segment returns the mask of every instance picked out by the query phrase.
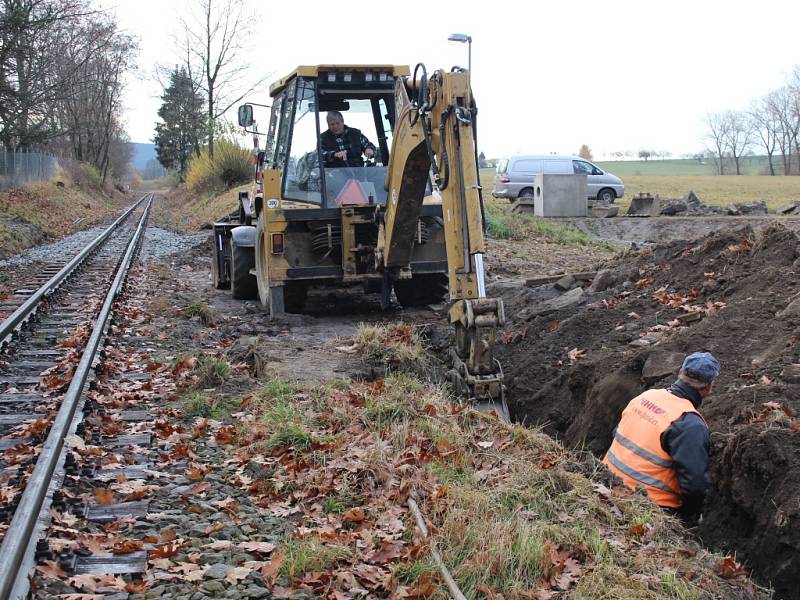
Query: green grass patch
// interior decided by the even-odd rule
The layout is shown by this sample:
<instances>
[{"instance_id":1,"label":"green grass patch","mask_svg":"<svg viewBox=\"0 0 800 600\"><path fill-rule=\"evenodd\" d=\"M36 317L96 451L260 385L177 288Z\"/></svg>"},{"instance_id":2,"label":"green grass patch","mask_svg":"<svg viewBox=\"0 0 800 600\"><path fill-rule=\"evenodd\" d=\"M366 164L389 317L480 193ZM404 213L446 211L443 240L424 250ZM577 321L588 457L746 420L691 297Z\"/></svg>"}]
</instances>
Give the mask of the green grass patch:
<instances>
[{"instance_id":1,"label":"green grass patch","mask_svg":"<svg viewBox=\"0 0 800 600\"><path fill-rule=\"evenodd\" d=\"M199 417L206 418L210 418L221 421L230 417L231 413L236 411L239 407L239 403L237 400L221 398L212 398L204 394L198 393L194 393L187 398L184 402L183 411L186 416L194 418Z\"/></svg>"},{"instance_id":2,"label":"green grass patch","mask_svg":"<svg viewBox=\"0 0 800 600\"><path fill-rule=\"evenodd\" d=\"M213 309L206 301L198 299L182 309L181 314L188 318L198 317L202 324L207 326L213 324L215 320L215 313Z\"/></svg>"},{"instance_id":3,"label":"green grass patch","mask_svg":"<svg viewBox=\"0 0 800 600\"><path fill-rule=\"evenodd\" d=\"M226 358L219 356L204 355L199 358L195 373L197 377L196 386L202 388L215 387L222 384L230 376L230 363Z\"/></svg>"},{"instance_id":4,"label":"green grass patch","mask_svg":"<svg viewBox=\"0 0 800 600\"><path fill-rule=\"evenodd\" d=\"M536 238L561 245L570 246L607 248L608 245L591 236L584 233L573 227L528 214L511 213L508 208L502 207L496 202L487 204L487 227L489 236L498 239L522 240L532 238Z\"/></svg>"},{"instance_id":5,"label":"green grass patch","mask_svg":"<svg viewBox=\"0 0 800 600\"><path fill-rule=\"evenodd\" d=\"M300 578L307 573L331 570L339 561L347 560L352 554L347 547L338 545L324 544L315 539L307 539L303 540L289 539L284 546L285 552L285 558L281 570L282 575L291 579Z\"/></svg>"},{"instance_id":6,"label":"green grass patch","mask_svg":"<svg viewBox=\"0 0 800 600\"><path fill-rule=\"evenodd\" d=\"M258 416L258 424L262 428L261 433L264 441L258 442L258 446L270 451L280 448L289 447L302 451L308 449L312 444L312 437L310 431L310 424L307 419L291 401L295 392L293 387L285 382L276 380L268 383L257 391L254 396L254 411Z\"/></svg>"}]
</instances>

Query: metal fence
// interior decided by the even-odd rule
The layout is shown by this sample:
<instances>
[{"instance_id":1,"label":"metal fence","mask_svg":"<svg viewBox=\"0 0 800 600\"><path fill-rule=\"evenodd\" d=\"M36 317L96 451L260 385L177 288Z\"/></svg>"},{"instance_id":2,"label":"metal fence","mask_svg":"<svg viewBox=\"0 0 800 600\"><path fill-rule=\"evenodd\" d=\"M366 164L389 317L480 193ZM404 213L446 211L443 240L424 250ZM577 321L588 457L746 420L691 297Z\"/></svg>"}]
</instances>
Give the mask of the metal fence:
<instances>
[{"instance_id":1,"label":"metal fence","mask_svg":"<svg viewBox=\"0 0 800 600\"><path fill-rule=\"evenodd\" d=\"M47 180L55 175L58 164L58 159L51 155L35 152L12 152L0 148L0 191L5 191L32 181Z\"/></svg>"}]
</instances>

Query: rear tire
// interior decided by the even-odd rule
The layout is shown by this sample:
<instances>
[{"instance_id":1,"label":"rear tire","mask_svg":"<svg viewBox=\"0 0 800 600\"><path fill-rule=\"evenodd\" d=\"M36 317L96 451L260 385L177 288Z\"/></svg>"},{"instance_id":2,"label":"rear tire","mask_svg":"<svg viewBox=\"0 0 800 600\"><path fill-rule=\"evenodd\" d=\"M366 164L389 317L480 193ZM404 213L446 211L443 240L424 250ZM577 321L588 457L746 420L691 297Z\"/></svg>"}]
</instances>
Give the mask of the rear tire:
<instances>
[{"instance_id":1,"label":"rear tire","mask_svg":"<svg viewBox=\"0 0 800 600\"><path fill-rule=\"evenodd\" d=\"M216 251L215 254L212 258L211 267L212 283L213 289L226 289L230 287L230 283L222 283L221 281L219 269L219 261L220 257L216 255Z\"/></svg>"},{"instance_id":2,"label":"rear tire","mask_svg":"<svg viewBox=\"0 0 800 600\"><path fill-rule=\"evenodd\" d=\"M437 304L444 301L448 292L448 276L441 273L433 273L429 274L420 274L412 277L412 279L394 281L394 290L398 301L404 308L424 306L431 304Z\"/></svg>"},{"instance_id":3,"label":"rear tire","mask_svg":"<svg viewBox=\"0 0 800 600\"><path fill-rule=\"evenodd\" d=\"M534 196L534 192L533 188L529 187L526 187L521 190L518 197L520 198L525 197L532 197Z\"/></svg>"},{"instance_id":4,"label":"rear tire","mask_svg":"<svg viewBox=\"0 0 800 600\"><path fill-rule=\"evenodd\" d=\"M243 247L237 246L232 240L231 247L231 294L234 299L248 300L258 298L258 291L256 277L249 272L255 267L255 253L253 247Z\"/></svg>"}]
</instances>

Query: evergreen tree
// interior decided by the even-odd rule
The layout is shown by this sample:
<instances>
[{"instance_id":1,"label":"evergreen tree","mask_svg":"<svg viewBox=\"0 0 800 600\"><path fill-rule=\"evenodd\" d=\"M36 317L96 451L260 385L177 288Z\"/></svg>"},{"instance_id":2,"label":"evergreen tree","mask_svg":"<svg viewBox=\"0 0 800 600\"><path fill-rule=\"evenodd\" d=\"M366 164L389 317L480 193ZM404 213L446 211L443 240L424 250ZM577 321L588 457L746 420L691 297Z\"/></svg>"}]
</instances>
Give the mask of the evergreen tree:
<instances>
[{"instance_id":1,"label":"evergreen tree","mask_svg":"<svg viewBox=\"0 0 800 600\"><path fill-rule=\"evenodd\" d=\"M192 152L199 156L201 147L207 136L203 96L196 88L184 67L177 68L169 74L169 83L161 98L163 103L157 114L163 122L156 124L156 133L154 139L158 160L166 169L177 171L183 179Z\"/></svg>"}]
</instances>

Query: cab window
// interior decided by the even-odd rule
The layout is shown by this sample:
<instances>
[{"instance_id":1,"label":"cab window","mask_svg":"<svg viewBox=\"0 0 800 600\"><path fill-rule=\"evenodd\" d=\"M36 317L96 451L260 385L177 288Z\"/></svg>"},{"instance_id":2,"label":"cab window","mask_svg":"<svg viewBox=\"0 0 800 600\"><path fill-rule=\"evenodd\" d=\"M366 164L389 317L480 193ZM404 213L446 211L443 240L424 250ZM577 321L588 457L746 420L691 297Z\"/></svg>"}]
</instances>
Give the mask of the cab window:
<instances>
[{"instance_id":1,"label":"cab window","mask_svg":"<svg viewBox=\"0 0 800 600\"><path fill-rule=\"evenodd\" d=\"M289 145L290 149L285 172L283 196L290 199L317 204L322 202L322 178L317 149L317 142L319 133L315 116L315 80L297 79L294 101L295 107L293 118L293 126Z\"/></svg>"},{"instance_id":2,"label":"cab window","mask_svg":"<svg viewBox=\"0 0 800 600\"><path fill-rule=\"evenodd\" d=\"M376 152L373 160L365 160L363 166L339 166L323 165L322 173L324 201L324 206L328 207L365 204L385 204L388 195L385 185L392 139L392 97L390 93L385 96L366 98L354 98L344 94L320 89L320 109L318 115L318 126L320 134L328 129L326 105L335 105L342 114L345 126L350 129L357 129L375 146Z\"/></svg>"}]
</instances>

